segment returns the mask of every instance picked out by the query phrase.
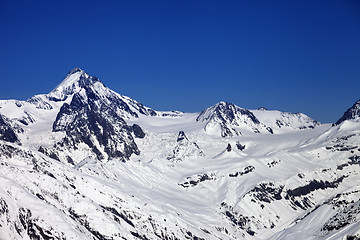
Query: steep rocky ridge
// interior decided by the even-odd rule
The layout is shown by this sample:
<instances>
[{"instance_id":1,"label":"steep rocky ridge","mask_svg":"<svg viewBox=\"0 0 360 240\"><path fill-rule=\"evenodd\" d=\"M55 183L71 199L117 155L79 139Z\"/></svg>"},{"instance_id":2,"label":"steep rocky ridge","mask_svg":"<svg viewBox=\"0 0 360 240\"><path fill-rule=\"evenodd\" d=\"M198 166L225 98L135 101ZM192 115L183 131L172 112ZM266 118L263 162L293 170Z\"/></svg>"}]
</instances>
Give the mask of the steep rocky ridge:
<instances>
[{"instance_id":1,"label":"steep rocky ridge","mask_svg":"<svg viewBox=\"0 0 360 240\"><path fill-rule=\"evenodd\" d=\"M238 136L242 135L241 130L246 130L258 133L262 131L272 132L271 128L267 127L263 124L254 116L252 112L246 109L241 108L233 104L225 102L221 102L201 112L195 121L206 122L204 129L207 132L212 133L219 134L223 137L234 136Z\"/></svg>"},{"instance_id":2,"label":"steep rocky ridge","mask_svg":"<svg viewBox=\"0 0 360 240\"><path fill-rule=\"evenodd\" d=\"M358 100L358 101L354 103L354 105L347 110L343 115L334 125L338 125L343 122L347 120L355 119L359 119L360 117L360 100Z\"/></svg>"}]
</instances>

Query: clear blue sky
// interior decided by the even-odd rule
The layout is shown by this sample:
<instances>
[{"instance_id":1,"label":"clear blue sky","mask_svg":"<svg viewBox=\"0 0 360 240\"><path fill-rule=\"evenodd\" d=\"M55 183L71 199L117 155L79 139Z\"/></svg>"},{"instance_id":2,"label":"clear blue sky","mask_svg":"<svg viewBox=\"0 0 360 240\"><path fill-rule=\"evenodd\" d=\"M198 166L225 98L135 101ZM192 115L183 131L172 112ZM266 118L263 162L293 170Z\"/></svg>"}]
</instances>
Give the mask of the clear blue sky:
<instances>
[{"instance_id":1,"label":"clear blue sky","mask_svg":"<svg viewBox=\"0 0 360 240\"><path fill-rule=\"evenodd\" d=\"M360 0L327 1L323 0L275 1L210 1L147 1L20 1L0 0L0 62L1 78L0 99L26 99L38 93L49 93L73 67L79 67L92 75L98 76L105 85L121 94L129 96L156 110L179 110L189 112L200 111L222 100L234 103L239 106L251 109L263 106L272 109L294 112L302 112L322 122L335 122L360 96Z\"/></svg>"}]
</instances>

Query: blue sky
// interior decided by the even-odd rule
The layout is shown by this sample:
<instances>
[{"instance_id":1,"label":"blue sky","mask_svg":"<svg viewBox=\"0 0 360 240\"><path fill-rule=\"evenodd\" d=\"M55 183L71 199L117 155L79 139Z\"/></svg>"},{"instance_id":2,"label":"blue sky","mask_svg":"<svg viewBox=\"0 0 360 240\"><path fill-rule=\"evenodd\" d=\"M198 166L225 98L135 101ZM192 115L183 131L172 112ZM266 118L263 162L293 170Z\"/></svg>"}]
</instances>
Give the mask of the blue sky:
<instances>
[{"instance_id":1,"label":"blue sky","mask_svg":"<svg viewBox=\"0 0 360 240\"><path fill-rule=\"evenodd\" d=\"M0 62L1 78L0 99L26 99L37 93L49 93L73 67L79 67L92 75L98 76L105 85L121 94L129 96L156 110L179 110L189 112L200 111L222 100L234 103L239 106L251 109L262 107L292 112L302 112L322 122L335 122L360 96L360 1L355 0L329 1L210 1L59 1L15 1L1 0L0 5Z\"/></svg>"}]
</instances>

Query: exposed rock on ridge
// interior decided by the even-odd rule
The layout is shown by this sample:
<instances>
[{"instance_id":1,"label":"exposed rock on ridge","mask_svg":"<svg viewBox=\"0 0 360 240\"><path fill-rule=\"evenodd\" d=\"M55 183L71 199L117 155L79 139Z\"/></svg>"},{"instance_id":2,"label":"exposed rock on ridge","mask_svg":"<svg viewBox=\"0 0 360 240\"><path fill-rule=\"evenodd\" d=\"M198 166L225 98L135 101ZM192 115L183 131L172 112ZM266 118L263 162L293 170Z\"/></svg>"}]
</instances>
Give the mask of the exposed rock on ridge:
<instances>
[{"instance_id":1,"label":"exposed rock on ridge","mask_svg":"<svg viewBox=\"0 0 360 240\"><path fill-rule=\"evenodd\" d=\"M338 125L343 122L343 121L352 119L356 119L360 117L360 100L358 100L353 106L346 111L343 115L334 125Z\"/></svg>"},{"instance_id":2,"label":"exposed rock on ridge","mask_svg":"<svg viewBox=\"0 0 360 240\"><path fill-rule=\"evenodd\" d=\"M195 121L206 122L204 129L206 132L218 134L219 132L222 137L240 136L242 134L240 129L246 129L258 133L263 129L271 133L271 129L260 123L260 121L256 118L252 112L246 109L241 108L231 103L221 102L201 112Z\"/></svg>"},{"instance_id":3,"label":"exposed rock on ridge","mask_svg":"<svg viewBox=\"0 0 360 240\"><path fill-rule=\"evenodd\" d=\"M20 141L14 129L11 125L9 120L4 116L1 113L0 115L0 140L3 140L9 142L16 143L20 144Z\"/></svg>"},{"instance_id":4,"label":"exposed rock on ridge","mask_svg":"<svg viewBox=\"0 0 360 240\"><path fill-rule=\"evenodd\" d=\"M173 161L177 162L182 161L188 158L200 157L204 157L205 156L203 152L203 151L200 150L200 148L196 142L191 142L187 137L183 131L180 131L177 138L177 143L172 153L167 159Z\"/></svg>"},{"instance_id":5,"label":"exposed rock on ridge","mask_svg":"<svg viewBox=\"0 0 360 240\"><path fill-rule=\"evenodd\" d=\"M68 75L63 82L54 90L48 95L55 99L62 100L72 96L71 103L64 103L60 109L52 128L53 132L65 132L65 137L53 147L58 151L63 152L69 151L71 153L67 154L66 159L72 158L75 163L82 159L73 159L71 152L78 149L79 144L86 144L98 160L108 160L114 158L118 158L125 162L133 154L139 154L140 152L133 138L132 134L134 128L127 125L123 117L127 114L134 117L138 117L137 113L132 110L119 96L108 89L96 78L88 75L79 69L74 69ZM140 126L134 127L138 136L143 136ZM77 78L73 77L74 74L81 75Z\"/></svg>"}]
</instances>

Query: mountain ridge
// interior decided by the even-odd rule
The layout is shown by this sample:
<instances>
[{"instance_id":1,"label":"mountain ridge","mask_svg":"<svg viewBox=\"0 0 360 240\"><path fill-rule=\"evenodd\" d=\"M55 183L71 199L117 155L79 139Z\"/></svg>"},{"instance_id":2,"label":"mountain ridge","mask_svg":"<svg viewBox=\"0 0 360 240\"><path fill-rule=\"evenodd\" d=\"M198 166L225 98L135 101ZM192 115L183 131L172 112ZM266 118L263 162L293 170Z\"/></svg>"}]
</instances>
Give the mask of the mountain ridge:
<instances>
[{"instance_id":1,"label":"mountain ridge","mask_svg":"<svg viewBox=\"0 0 360 240\"><path fill-rule=\"evenodd\" d=\"M355 102L354 105L345 111L344 115L334 123L334 125L338 125L346 120L355 119L356 119L360 118L360 100L359 100Z\"/></svg>"},{"instance_id":2,"label":"mountain ridge","mask_svg":"<svg viewBox=\"0 0 360 240\"><path fill-rule=\"evenodd\" d=\"M5 100L0 102L0 239L227 239L360 239L360 163L360 121L347 119L336 125L322 124L301 113L295 114L263 109L248 110L231 103L219 102L200 113L164 112L153 110L130 98L121 95L104 86L100 80L87 74L79 68L74 68L56 88L48 94L35 95L27 101Z\"/></svg>"}]
</instances>

